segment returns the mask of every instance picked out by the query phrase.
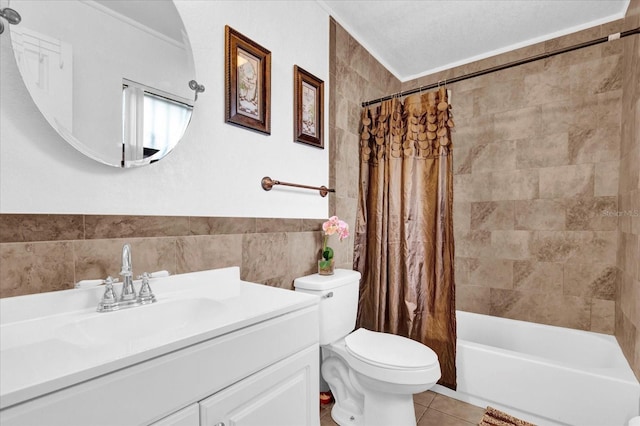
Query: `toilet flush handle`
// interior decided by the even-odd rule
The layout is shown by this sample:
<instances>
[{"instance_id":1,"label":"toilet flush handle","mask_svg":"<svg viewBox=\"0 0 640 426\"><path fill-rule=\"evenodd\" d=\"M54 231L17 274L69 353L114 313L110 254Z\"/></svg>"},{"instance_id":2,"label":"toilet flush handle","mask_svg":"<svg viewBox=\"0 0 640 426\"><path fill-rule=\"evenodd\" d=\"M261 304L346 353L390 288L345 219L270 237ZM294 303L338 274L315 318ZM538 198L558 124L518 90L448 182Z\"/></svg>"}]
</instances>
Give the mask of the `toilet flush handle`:
<instances>
[{"instance_id":1,"label":"toilet flush handle","mask_svg":"<svg viewBox=\"0 0 640 426\"><path fill-rule=\"evenodd\" d=\"M329 292L325 294L321 297L324 298L332 298L334 294L332 293L334 292Z\"/></svg>"}]
</instances>

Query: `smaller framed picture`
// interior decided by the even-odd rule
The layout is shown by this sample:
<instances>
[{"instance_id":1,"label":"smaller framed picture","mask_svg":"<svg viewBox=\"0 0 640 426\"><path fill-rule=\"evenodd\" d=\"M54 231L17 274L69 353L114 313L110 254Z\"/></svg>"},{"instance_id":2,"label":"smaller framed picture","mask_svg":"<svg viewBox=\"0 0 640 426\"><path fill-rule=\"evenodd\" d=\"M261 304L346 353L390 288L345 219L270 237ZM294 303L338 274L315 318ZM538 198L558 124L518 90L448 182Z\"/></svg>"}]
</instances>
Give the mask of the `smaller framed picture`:
<instances>
[{"instance_id":1,"label":"smaller framed picture","mask_svg":"<svg viewBox=\"0 0 640 426\"><path fill-rule=\"evenodd\" d=\"M300 142L324 149L324 141L323 137L324 129L323 121L324 95L324 82L296 65L294 69L294 140Z\"/></svg>"},{"instance_id":2,"label":"smaller framed picture","mask_svg":"<svg viewBox=\"0 0 640 426\"><path fill-rule=\"evenodd\" d=\"M251 129L270 135L271 57L271 52L228 26L225 26L225 59L226 113L225 122Z\"/></svg>"}]
</instances>

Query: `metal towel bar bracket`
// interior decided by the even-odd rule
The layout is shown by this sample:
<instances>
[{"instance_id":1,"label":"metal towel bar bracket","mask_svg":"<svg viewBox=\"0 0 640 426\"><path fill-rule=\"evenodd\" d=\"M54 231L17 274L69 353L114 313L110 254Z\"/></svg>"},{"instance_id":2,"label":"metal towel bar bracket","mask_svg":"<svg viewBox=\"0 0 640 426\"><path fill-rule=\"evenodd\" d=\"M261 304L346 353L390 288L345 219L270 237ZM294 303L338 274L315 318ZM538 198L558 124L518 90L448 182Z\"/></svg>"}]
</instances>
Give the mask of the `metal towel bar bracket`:
<instances>
[{"instance_id":1,"label":"metal towel bar bracket","mask_svg":"<svg viewBox=\"0 0 640 426\"><path fill-rule=\"evenodd\" d=\"M284 182L272 179L269 177L262 177L261 184L262 188L266 191L270 191L274 185L281 185L307 189L318 190L320 194L320 196L324 197L330 192L335 194L335 189L325 187L325 186L316 187L312 186L296 184L292 183Z\"/></svg>"}]
</instances>

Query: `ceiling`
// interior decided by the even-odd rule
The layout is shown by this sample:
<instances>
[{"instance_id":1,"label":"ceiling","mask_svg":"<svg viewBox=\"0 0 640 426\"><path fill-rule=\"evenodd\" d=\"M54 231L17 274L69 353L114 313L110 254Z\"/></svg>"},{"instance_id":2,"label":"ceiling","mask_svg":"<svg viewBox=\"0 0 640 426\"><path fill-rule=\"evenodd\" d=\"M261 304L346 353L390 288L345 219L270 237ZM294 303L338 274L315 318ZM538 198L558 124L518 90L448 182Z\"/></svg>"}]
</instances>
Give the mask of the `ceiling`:
<instances>
[{"instance_id":1,"label":"ceiling","mask_svg":"<svg viewBox=\"0 0 640 426\"><path fill-rule=\"evenodd\" d=\"M406 81L443 70L622 18L627 9L630 0L417 0L411 1L317 0L322 7L381 63L401 81Z\"/></svg>"}]
</instances>

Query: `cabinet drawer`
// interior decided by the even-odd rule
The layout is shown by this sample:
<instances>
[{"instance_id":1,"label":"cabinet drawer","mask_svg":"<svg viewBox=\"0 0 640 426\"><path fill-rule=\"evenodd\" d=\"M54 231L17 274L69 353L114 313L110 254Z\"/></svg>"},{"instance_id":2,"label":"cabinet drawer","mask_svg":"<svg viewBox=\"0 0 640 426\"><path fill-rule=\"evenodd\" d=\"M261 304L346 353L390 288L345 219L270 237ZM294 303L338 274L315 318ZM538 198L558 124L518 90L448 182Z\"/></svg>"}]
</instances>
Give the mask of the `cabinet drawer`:
<instances>
[{"instance_id":1,"label":"cabinet drawer","mask_svg":"<svg viewBox=\"0 0 640 426\"><path fill-rule=\"evenodd\" d=\"M318 342L318 326L317 305L272 319L114 372L0 411L3 426L23 425L74 426L147 425L202 399L268 366Z\"/></svg>"}]
</instances>

